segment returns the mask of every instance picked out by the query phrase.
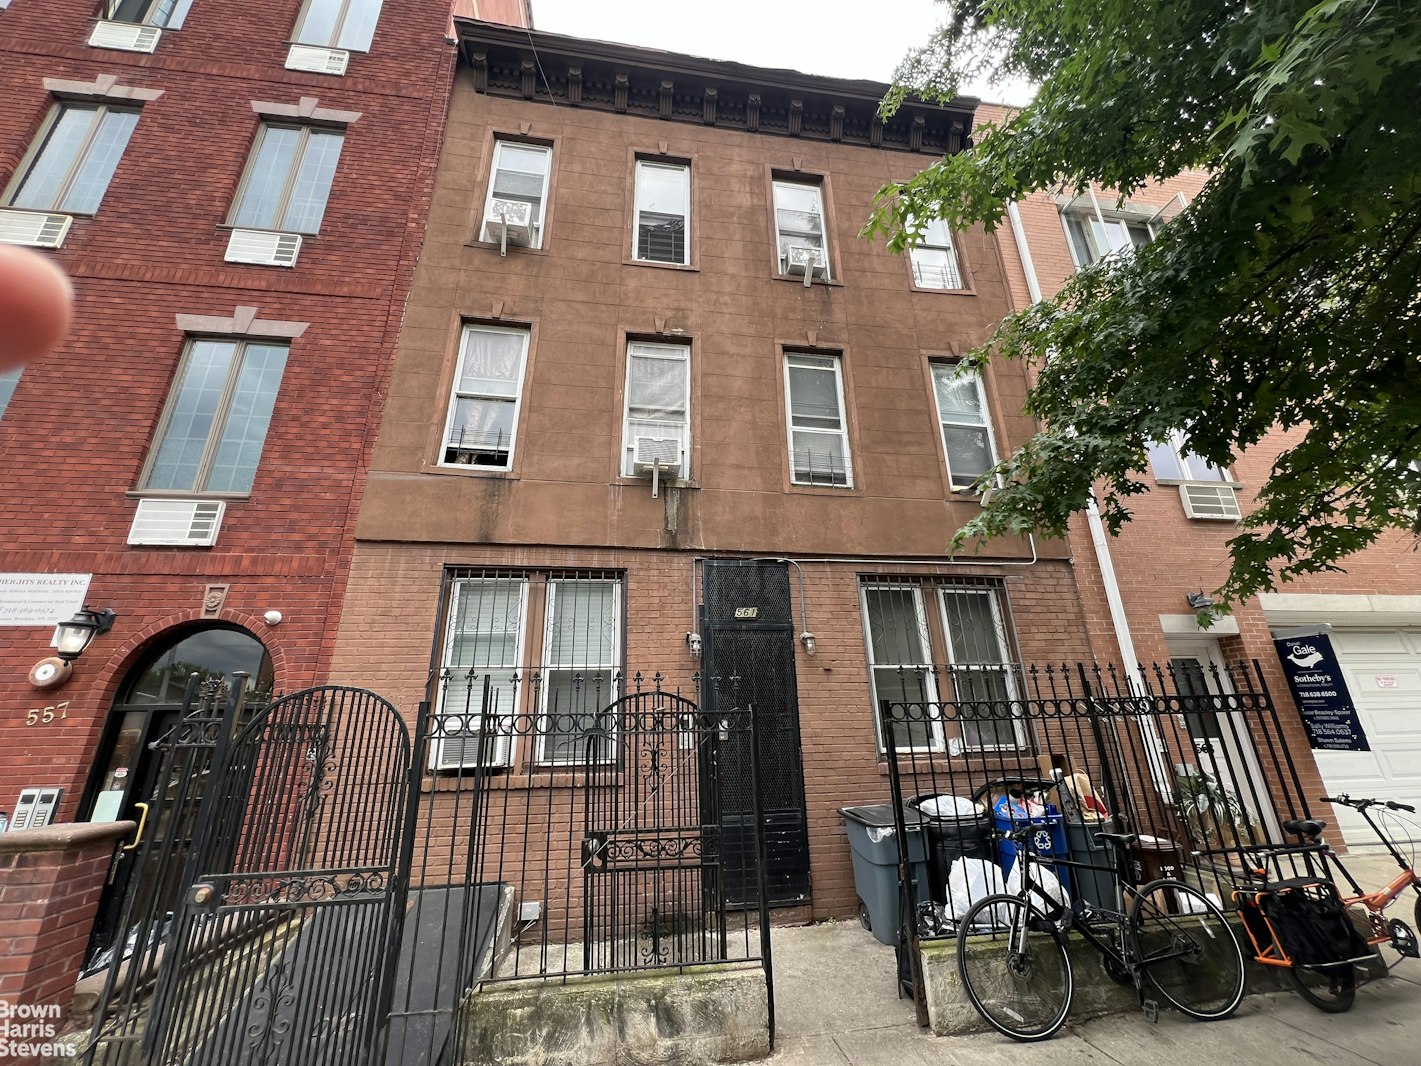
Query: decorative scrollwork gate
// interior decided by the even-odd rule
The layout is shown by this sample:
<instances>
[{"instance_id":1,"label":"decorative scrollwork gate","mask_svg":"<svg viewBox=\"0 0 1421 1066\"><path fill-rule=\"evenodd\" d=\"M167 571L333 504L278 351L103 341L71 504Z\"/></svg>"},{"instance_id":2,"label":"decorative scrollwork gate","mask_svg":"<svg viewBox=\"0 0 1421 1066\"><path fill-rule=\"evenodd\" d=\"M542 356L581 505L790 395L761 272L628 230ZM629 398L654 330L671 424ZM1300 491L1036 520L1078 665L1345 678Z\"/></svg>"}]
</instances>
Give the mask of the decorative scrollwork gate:
<instances>
[{"instance_id":1,"label":"decorative scrollwork gate","mask_svg":"<svg viewBox=\"0 0 1421 1066\"><path fill-rule=\"evenodd\" d=\"M583 962L588 970L619 970L718 961L727 959L725 863L731 857L754 869L755 856L726 856L719 807L721 742L751 734L750 713L738 710L712 717L686 698L657 688L622 697L601 711L587 741L584 819L580 861L583 874Z\"/></svg>"},{"instance_id":2,"label":"decorative scrollwork gate","mask_svg":"<svg viewBox=\"0 0 1421 1066\"><path fill-rule=\"evenodd\" d=\"M144 1043L145 1061L163 1066L350 1065L374 1062L389 998L409 879L408 814L412 765L409 729L391 704L367 690L327 686L304 690L274 702L235 736L210 789L193 845L194 880L182 901L156 990Z\"/></svg>"}]
</instances>

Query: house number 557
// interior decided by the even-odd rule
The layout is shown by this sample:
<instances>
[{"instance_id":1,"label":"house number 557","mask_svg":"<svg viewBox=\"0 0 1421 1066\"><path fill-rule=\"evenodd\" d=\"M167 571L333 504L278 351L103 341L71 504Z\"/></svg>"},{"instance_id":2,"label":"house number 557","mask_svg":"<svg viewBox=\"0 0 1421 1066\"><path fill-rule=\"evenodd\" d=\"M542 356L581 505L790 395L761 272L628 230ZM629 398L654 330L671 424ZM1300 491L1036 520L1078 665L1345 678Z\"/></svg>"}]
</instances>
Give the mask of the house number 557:
<instances>
[{"instance_id":1,"label":"house number 557","mask_svg":"<svg viewBox=\"0 0 1421 1066\"><path fill-rule=\"evenodd\" d=\"M26 726L33 726L43 723L49 723L57 719L67 719L67 709L69 700L58 704L41 708L31 708L26 713Z\"/></svg>"}]
</instances>

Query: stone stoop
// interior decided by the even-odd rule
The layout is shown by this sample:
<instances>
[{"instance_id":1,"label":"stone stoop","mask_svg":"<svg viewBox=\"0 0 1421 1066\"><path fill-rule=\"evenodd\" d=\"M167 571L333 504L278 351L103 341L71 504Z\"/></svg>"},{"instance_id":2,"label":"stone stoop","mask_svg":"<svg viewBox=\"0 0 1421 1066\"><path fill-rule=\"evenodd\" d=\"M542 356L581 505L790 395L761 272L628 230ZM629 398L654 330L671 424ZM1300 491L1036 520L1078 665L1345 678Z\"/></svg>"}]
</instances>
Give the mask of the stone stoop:
<instances>
[{"instance_id":1,"label":"stone stoop","mask_svg":"<svg viewBox=\"0 0 1421 1066\"><path fill-rule=\"evenodd\" d=\"M547 980L496 982L471 992L460 1010L462 1066L687 1066L750 1061L768 1056L771 1050L765 973L758 962L689 966L683 971L648 971Z\"/></svg>"}]
</instances>

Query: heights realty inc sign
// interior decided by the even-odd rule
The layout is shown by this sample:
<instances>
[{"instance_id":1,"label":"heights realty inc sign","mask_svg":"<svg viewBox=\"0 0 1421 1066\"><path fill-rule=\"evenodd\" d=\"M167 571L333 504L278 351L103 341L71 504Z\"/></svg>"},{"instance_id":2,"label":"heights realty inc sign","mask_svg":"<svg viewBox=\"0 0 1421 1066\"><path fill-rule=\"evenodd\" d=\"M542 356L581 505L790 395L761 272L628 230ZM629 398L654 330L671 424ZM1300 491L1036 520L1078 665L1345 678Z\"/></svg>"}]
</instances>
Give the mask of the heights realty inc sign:
<instances>
[{"instance_id":1,"label":"heights realty inc sign","mask_svg":"<svg viewBox=\"0 0 1421 1066\"><path fill-rule=\"evenodd\" d=\"M44 627L53 626L69 618L84 605L92 574L0 573L0 626L23 626Z\"/></svg>"},{"instance_id":2,"label":"heights realty inc sign","mask_svg":"<svg viewBox=\"0 0 1421 1066\"><path fill-rule=\"evenodd\" d=\"M1279 639L1274 642L1309 739L1310 747L1319 750L1370 751L1370 746L1328 636L1320 634L1303 638Z\"/></svg>"}]
</instances>

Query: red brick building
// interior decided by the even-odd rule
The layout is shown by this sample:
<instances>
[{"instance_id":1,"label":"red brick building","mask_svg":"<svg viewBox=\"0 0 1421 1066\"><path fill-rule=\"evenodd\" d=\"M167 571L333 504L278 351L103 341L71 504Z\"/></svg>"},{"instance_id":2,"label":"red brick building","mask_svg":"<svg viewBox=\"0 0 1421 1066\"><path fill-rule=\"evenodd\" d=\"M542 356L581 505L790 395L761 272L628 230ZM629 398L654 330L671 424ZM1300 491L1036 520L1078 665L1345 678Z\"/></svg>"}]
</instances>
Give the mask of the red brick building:
<instances>
[{"instance_id":1,"label":"red brick building","mask_svg":"<svg viewBox=\"0 0 1421 1066\"><path fill-rule=\"evenodd\" d=\"M152 783L149 743L173 720L188 677L248 672L255 689L288 691L326 680L353 545L352 524L427 209L454 65L449 5L421 0L270 0L240 5L18 0L0 9L0 240L42 247L70 272L77 294L76 327L54 355L0 379L0 812L16 816L22 788L63 789L56 821L125 819ZM53 624L83 606L114 611L113 624L75 661L67 684L53 662L27 681L34 665L52 656ZM526 21L526 3L491 7L491 16Z\"/></svg>"},{"instance_id":2,"label":"red brick building","mask_svg":"<svg viewBox=\"0 0 1421 1066\"><path fill-rule=\"evenodd\" d=\"M874 114L885 87L460 22L461 53L426 241L414 281L366 490L333 675L380 691L402 708L428 697L449 717L478 710L462 679L492 677L500 710L596 712L579 704L572 675L601 697L639 671L696 696L696 672L765 678L757 704L793 737L766 757L772 896L820 914L852 914L856 897L839 806L884 800L888 786L874 719L875 698L904 698L899 668L974 661L1007 676L1006 663L1088 656L1089 646L1066 544L1006 541L970 558L948 559L948 537L979 505L964 488L991 457L1029 435L1020 367L996 368L981 381L957 368L956 355L984 339L1010 304L998 243L977 230L907 256L857 237L877 188L963 146L974 100L942 108L913 105L885 125ZM496 750L511 782L560 766L577 726L564 737ZM451 769L465 758L459 745L441 744L434 761ZM745 630L763 634L756 664L747 660Z\"/></svg>"},{"instance_id":3,"label":"red brick building","mask_svg":"<svg viewBox=\"0 0 1421 1066\"><path fill-rule=\"evenodd\" d=\"M1421 691L1421 563L1409 538L1396 534L1345 561L1345 573L1312 576L1246 602L1206 631L1198 626L1189 599L1220 586L1228 565L1227 543L1289 436L1279 431L1222 471L1189 454L1180 441L1163 442L1151 456L1152 491L1131 501L1133 519L1119 538L1108 538L1089 514L1078 517L1071 536L1081 595L1098 657L1174 665L1181 674L1239 658L1259 660L1277 702L1287 707L1291 751L1305 778L1305 793L1311 801L1327 790L1421 802L1421 739L1416 732L1414 708ZM1196 172L1139 190L1123 205L1113 193L1097 188L1078 196L1034 195L1018 205L998 234L1015 307L1056 293L1071 273L1110 250L1142 243L1201 189L1206 176ZM1313 749L1288 687L1285 637L1307 644L1302 660L1327 646L1339 665L1342 699L1350 699L1371 750L1350 750L1342 746ZM1344 808L1334 812L1353 843L1372 843L1371 832ZM977 111L979 124L1000 119L1006 109L986 104Z\"/></svg>"}]
</instances>

